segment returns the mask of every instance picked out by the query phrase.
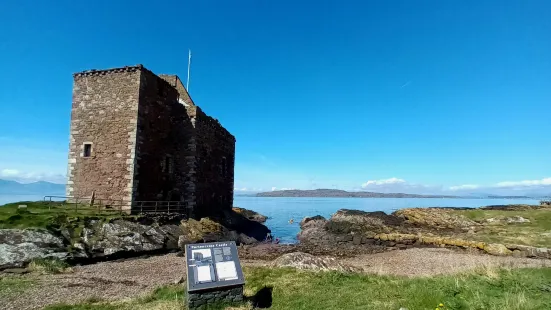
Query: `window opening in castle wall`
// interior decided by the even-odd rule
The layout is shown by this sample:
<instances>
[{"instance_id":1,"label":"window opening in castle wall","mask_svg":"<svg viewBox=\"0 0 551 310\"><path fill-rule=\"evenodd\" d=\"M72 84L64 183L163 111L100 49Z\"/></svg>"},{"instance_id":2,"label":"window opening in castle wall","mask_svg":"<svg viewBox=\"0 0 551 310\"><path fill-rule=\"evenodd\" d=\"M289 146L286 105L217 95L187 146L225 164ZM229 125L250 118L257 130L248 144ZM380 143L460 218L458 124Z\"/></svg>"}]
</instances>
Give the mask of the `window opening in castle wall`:
<instances>
[{"instance_id":1,"label":"window opening in castle wall","mask_svg":"<svg viewBox=\"0 0 551 310\"><path fill-rule=\"evenodd\" d=\"M92 144L90 143L84 143L83 148L83 157L91 157L92 148Z\"/></svg>"}]
</instances>

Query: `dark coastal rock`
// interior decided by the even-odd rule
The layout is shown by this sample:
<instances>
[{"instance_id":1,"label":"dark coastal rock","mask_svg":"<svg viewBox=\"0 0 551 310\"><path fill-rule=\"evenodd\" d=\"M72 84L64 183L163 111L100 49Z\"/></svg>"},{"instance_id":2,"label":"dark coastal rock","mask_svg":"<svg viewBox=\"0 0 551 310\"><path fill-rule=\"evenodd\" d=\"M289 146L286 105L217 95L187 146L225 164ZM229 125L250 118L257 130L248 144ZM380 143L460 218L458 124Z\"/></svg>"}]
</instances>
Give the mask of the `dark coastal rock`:
<instances>
[{"instance_id":1,"label":"dark coastal rock","mask_svg":"<svg viewBox=\"0 0 551 310\"><path fill-rule=\"evenodd\" d=\"M367 212L356 210L341 209L334 214L326 225L327 230L336 233L346 233L357 232L355 233L371 232L375 233L390 232L403 225L404 223L404 219L391 215L389 215L381 211L375 212Z\"/></svg>"},{"instance_id":2,"label":"dark coastal rock","mask_svg":"<svg viewBox=\"0 0 551 310\"><path fill-rule=\"evenodd\" d=\"M266 226L261 223L257 221L251 220L239 213L232 211L225 211L221 216L217 217L213 217L213 220L218 222L230 230L235 230L238 234L242 234L246 236L257 240L258 241L264 241L267 235L267 234L271 232Z\"/></svg>"},{"instance_id":3,"label":"dark coastal rock","mask_svg":"<svg viewBox=\"0 0 551 310\"><path fill-rule=\"evenodd\" d=\"M367 212L343 209L338 211L328 220L320 216L309 217L301 220L301 232L297 235L300 250L307 253L317 255L350 256L361 254L380 252L385 249L385 245L381 242L377 243L373 238L377 233L393 231L405 220L380 212Z\"/></svg>"},{"instance_id":4,"label":"dark coastal rock","mask_svg":"<svg viewBox=\"0 0 551 310\"><path fill-rule=\"evenodd\" d=\"M68 254L65 250L64 243L62 239L46 231L36 230L0 229L0 270L8 268L22 267L34 259L41 258L55 258L64 259Z\"/></svg>"},{"instance_id":5,"label":"dark coastal rock","mask_svg":"<svg viewBox=\"0 0 551 310\"><path fill-rule=\"evenodd\" d=\"M236 207L231 208L234 212L239 214L252 221L255 221L261 223L265 223L268 218L265 216L254 211L242 208Z\"/></svg>"},{"instance_id":6,"label":"dark coastal rock","mask_svg":"<svg viewBox=\"0 0 551 310\"><path fill-rule=\"evenodd\" d=\"M323 216L317 215L316 216L310 217L305 217L302 221L301 219L300 225L301 229L305 229L309 227L318 226L324 226L327 221Z\"/></svg>"}]
</instances>

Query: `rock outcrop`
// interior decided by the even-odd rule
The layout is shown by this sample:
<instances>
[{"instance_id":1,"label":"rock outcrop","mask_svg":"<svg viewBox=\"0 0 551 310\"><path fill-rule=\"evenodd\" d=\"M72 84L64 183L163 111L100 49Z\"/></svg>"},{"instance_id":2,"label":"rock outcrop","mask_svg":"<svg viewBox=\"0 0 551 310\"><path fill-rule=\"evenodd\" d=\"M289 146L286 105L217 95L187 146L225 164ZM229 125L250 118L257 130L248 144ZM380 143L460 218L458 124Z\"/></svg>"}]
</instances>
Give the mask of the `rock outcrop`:
<instances>
[{"instance_id":1,"label":"rock outcrop","mask_svg":"<svg viewBox=\"0 0 551 310\"><path fill-rule=\"evenodd\" d=\"M535 258L551 258L551 249L533 247L529 246L487 243L479 241L457 238L455 232L460 232L459 236L471 236L482 224L452 213L445 209L429 208L427 209L403 209L389 215L382 212L369 212L346 210L339 210L328 220L320 216L306 218L301 221L301 231L297 237L300 243L298 248L306 253L340 256L345 256L384 251L390 249L404 249L423 246L442 247L452 247L464 249L470 249L493 255L505 256L510 255ZM512 218L517 223L523 221L515 217L503 219L508 224Z\"/></svg>"},{"instance_id":2,"label":"rock outcrop","mask_svg":"<svg viewBox=\"0 0 551 310\"><path fill-rule=\"evenodd\" d=\"M198 220L174 216L151 216L128 217L111 219L103 217L66 218L59 226L52 227L50 231L27 229L22 230L12 229L0 229L0 269L24 266L35 258L53 257L77 261L82 261L137 256L144 254L159 253L181 250L186 244L193 243L224 241L235 241L238 245L245 244L255 244L264 239L269 229L260 223L250 220L235 212L229 212L224 216L217 218L202 218Z\"/></svg>"},{"instance_id":3,"label":"rock outcrop","mask_svg":"<svg viewBox=\"0 0 551 310\"><path fill-rule=\"evenodd\" d=\"M412 208L408 209L402 209L395 212L392 215L396 216L405 220L409 224L422 228L430 228L433 230L443 229L444 230L468 230L480 225L479 224L465 217L455 214L439 208Z\"/></svg>"},{"instance_id":4,"label":"rock outcrop","mask_svg":"<svg viewBox=\"0 0 551 310\"><path fill-rule=\"evenodd\" d=\"M318 255L346 256L364 253L370 253L383 251L384 247L381 243L377 244L369 235L372 237L376 233L368 231L372 228L376 231L390 231L391 229L385 226L385 217L378 212L371 213L367 212L351 210L339 210L328 220L320 216L316 216L303 219L300 224L301 230L297 237L300 243L300 249L306 253ZM369 246L358 246L367 242Z\"/></svg>"},{"instance_id":5,"label":"rock outcrop","mask_svg":"<svg viewBox=\"0 0 551 310\"><path fill-rule=\"evenodd\" d=\"M274 260L270 265L274 267L288 267L305 270L318 271L328 271L351 272L357 272L362 270L355 267L345 265L338 262L335 258L329 257L320 257L305 253L299 252L295 252L291 253L285 254Z\"/></svg>"},{"instance_id":6,"label":"rock outcrop","mask_svg":"<svg viewBox=\"0 0 551 310\"><path fill-rule=\"evenodd\" d=\"M509 224L524 223L530 223L531 221L521 216L511 216L513 217L494 218L490 218L486 219L486 222L489 223L495 223L500 224L505 223Z\"/></svg>"},{"instance_id":7,"label":"rock outcrop","mask_svg":"<svg viewBox=\"0 0 551 310\"><path fill-rule=\"evenodd\" d=\"M234 212L239 214L252 221L255 221L261 223L265 223L268 218L268 217L265 216L254 211L242 208L236 207L231 208Z\"/></svg>"},{"instance_id":8,"label":"rock outcrop","mask_svg":"<svg viewBox=\"0 0 551 310\"><path fill-rule=\"evenodd\" d=\"M25 265L34 259L41 258L57 258L62 259L66 258L68 254L64 249L64 244L63 240L47 231L37 230L1 229L0 232L0 270L8 268L21 267Z\"/></svg>"}]
</instances>

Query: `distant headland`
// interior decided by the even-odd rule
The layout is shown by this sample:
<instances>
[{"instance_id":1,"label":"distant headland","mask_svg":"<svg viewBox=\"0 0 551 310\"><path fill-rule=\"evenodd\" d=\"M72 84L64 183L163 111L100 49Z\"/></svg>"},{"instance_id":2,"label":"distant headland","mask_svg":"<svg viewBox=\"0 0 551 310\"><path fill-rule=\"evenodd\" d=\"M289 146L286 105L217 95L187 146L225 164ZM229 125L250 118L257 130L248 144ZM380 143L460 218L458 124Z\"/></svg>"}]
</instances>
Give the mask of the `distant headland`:
<instances>
[{"instance_id":1,"label":"distant headland","mask_svg":"<svg viewBox=\"0 0 551 310\"><path fill-rule=\"evenodd\" d=\"M440 195L427 195L417 194L395 193L390 193L368 192L364 191L356 192L351 192L343 190L331 189L316 189L314 190L283 190L257 193L255 197L315 197L338 198L475 198L498 199L527 199L532 198L527 196L502 196L492 195L470 196Z\"/></svg>"}]
</instances>

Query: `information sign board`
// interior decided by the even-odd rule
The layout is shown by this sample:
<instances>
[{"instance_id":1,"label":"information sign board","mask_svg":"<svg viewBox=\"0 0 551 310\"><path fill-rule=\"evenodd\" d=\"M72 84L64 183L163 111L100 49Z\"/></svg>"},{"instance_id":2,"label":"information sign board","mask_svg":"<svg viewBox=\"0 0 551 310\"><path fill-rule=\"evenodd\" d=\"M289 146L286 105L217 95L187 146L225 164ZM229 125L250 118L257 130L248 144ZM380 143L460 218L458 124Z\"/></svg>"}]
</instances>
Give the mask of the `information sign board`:
<instances>
[{"instance_id":1,"label":"information sign board","mask_svg":"<svg viewBox=\"0 0 551 310\"><path fill-rule=\"evenodd\" d=\"M245 284L242 270L238 256L236 245L234 241L228 241L226 242L200 243L186 245L185 252L187 275L187 287L189 292L222 287Z\"/></svg>"}]
</instances>

